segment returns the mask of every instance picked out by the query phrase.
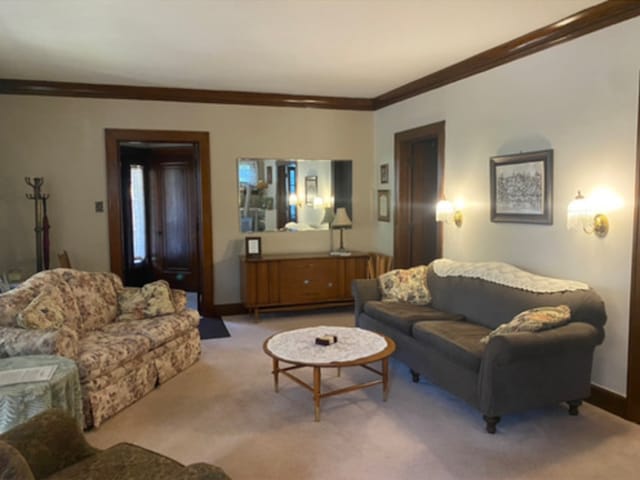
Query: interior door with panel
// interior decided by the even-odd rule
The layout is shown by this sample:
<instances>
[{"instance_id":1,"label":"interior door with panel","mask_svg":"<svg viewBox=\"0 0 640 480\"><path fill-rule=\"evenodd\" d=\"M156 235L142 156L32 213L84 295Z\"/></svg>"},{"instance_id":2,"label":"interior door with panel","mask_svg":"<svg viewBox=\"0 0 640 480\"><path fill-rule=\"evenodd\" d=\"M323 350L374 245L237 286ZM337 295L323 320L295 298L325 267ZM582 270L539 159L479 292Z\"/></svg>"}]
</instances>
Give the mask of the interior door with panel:
<instances>
[{"instance_id":1,"label":"interior door with panel","mask_svg":"<svg viewBox=\"0 0 640 480\"><path fill-rule=\"evenodd\" d=\"M196 196L192 194L197 187L193 147L176 149L170 148L154 149L149 166L150 253L151 264L155 279L166 279L173 287L191 291L199 291L199 272L198 220Z\"/></svg>"}]
</instances>

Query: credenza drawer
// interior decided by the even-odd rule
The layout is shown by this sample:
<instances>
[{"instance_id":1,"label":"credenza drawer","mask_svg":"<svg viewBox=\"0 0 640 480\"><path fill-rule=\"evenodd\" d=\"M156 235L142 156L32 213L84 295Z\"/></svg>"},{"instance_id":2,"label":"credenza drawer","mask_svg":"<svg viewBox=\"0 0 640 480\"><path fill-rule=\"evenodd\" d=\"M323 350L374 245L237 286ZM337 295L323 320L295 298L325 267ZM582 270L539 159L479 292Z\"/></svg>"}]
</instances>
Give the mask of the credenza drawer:
<instances>
[{"instance_id":1,"label":"credenza drawer","mask_svg":"<svg viewBox=\"0 0 640 480\"><path fill-rule=\"evenodd\" d=\"M339 296L338 268L337 261L330 259L316 259L305 261L282 261L279 265L279 277L280 299L281 303L312 302L335 299Z\"/></svg>"}]
</instances>

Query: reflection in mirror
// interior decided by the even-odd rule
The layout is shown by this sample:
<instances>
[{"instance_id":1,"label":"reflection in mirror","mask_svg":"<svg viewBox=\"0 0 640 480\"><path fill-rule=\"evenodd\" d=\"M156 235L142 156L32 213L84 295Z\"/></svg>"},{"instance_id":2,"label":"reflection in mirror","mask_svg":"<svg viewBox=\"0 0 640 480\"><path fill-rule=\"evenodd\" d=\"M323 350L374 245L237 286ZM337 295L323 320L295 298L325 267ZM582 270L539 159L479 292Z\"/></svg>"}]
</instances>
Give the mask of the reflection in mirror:
<instances>
[{"instance_id":1,"label":"reflection in mirror","mask_svg":"<svg viewBox=\"0 0 640 480\"><path fill-rule=\"evenodd\" d=\"M241 232L274 231L302 231L327 230L337 208L344 207L352 219L352 160L298 160L241 158L237 160L238 172L238 199L240 226Z\"/></svg>"}]
</instances>

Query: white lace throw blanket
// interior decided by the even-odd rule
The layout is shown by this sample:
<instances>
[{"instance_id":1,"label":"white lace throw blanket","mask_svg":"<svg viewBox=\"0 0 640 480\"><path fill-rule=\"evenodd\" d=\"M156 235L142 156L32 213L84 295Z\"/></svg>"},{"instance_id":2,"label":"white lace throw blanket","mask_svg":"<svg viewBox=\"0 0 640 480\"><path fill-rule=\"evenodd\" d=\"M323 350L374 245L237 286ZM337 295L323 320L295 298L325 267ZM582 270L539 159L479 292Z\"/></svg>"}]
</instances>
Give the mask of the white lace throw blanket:
<instances>
[{"instance_id":1,"label":"white lace throw blanket","mask_svg":"<svg viewBox=\"0 0 640 480\"><path fill-rule=\"evenodd\" d=\"M432 264L434 272L440 277L457 276L481 279L494 283L537 293L551 293L568 291L587 290L590 286L581 282L554 278L537 275L522 270L512 265L500 262L460 262L447 259L437 259Z\"/></svg>"}]
</instances>

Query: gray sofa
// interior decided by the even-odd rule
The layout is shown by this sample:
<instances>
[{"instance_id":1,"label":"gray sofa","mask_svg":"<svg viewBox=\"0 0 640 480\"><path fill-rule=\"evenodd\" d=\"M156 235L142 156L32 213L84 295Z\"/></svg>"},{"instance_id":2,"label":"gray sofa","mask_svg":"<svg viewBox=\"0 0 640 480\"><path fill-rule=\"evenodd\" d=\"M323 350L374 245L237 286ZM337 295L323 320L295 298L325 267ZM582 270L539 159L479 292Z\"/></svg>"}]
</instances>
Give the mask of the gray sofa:
<instances>
[{"instance_id":1,"label":"gray sofa","mask_svg":"<svg viewBox=\"0 0 640 480\"><path fill-rule=\"evenodd\" d=\"M426 281L432 299L428 305L381 301L381 293L377 279L355 280L352 285L355 307L356 326L390 336L398 345L394 357L409 366L415 382L423 375L432 382L469 403L483 413L487 432L494 433L501 416L563 402L569 403L569 414L576 415L581 401L590 395L590 379L594 348L603 341L606 316L603 302L595 291L583 284L540 277L506 264L474 264L437 260L427 268ZM572 311L569 323L560 327L536 332L520 332L494 336L486 344L479 341L498 326L509 321L520 312L534 307L568 305ZM550 288L548 292L526 290L528 282ZM449 267L446 275L436 273L439 265ZM478 275L487 265L488 275Z\"/></svg>"}]
</instances>

